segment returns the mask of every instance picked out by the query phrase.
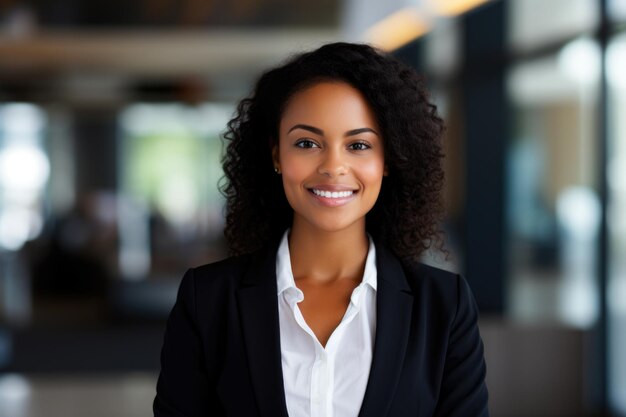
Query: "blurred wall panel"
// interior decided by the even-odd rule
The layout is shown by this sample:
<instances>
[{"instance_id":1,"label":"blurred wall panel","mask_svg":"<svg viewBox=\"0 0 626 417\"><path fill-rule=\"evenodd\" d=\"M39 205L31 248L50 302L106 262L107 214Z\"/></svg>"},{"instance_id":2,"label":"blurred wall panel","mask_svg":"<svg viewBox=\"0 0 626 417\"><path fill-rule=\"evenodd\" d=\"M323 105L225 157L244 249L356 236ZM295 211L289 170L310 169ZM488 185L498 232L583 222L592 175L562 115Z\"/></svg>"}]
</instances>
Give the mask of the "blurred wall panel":
<instances>
[{"instance_id":1,"label":"blurred wall panel","mask_svg":"<svg viewBox=\"0 0 626 417\"><path fill-rule=\"evenodd\" d=\"M610 258L608 292L609 316L609 347L611 399L618 411L626 416L626 248L626 71L626 33L622 32L611 39L607 50L607 76L609 87L609 140L610 158L607 166L610 192L609 213ZM622 14L626 9L626 2L622 7ZM617 16L622 18L626 15Z\"/></svg>"}]
</instances>

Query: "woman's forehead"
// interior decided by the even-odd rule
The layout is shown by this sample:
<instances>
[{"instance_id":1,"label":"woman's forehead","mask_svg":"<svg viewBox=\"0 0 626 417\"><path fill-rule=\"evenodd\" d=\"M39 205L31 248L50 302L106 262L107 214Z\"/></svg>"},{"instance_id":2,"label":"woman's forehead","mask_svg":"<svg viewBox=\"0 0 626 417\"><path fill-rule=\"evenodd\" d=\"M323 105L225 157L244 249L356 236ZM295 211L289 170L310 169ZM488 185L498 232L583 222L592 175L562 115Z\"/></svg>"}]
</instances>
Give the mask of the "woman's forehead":
<instances>
[{"instance_id":1,"label":"woman's forehead","mask_svg":"<svg viewBox=\"0 0 626 417\"><path fill-rule=\"evenodd\" d=\"M326 81L314 84L294 94L289 100L285 108L280 121L280 133L286 133L294 124L304 124L323 129L323 125L328 128L335 127L345 129L353 129L367 127L377 130L376 118L371 107L361 92L347 83Z\"/></svg>"}]
</instances>

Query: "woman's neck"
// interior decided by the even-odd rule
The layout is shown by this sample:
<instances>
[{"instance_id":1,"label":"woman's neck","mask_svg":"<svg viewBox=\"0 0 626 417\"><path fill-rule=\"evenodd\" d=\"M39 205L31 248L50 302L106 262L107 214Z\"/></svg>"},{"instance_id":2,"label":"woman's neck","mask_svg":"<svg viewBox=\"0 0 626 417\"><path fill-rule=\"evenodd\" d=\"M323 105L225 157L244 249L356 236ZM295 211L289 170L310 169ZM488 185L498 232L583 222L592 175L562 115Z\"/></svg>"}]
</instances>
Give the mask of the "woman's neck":
<instances>
[{"instance_id":1,"label":"woman's neck","mask_svg":"<svg viewBox=\"0 0 626 417\"><path fill-rule=\"evenodd\" d=\"M294 221L288 239L291 264L295 281L305 279L317 282L321 284L328 284L341 279L361 280L369 248L369 242L364 223L358 222L347 228L334 232L329 232L312 227L309 223Z\"/></svg>"}]
</instances>

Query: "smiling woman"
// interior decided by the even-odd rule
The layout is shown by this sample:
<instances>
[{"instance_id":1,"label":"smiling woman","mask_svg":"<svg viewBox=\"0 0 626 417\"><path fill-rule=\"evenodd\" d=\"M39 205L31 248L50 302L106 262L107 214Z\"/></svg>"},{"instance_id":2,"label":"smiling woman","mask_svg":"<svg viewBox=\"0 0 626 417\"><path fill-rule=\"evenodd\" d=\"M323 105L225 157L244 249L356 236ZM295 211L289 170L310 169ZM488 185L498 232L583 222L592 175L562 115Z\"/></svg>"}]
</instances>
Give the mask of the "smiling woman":
<instances>
[{"instance_id":1,"label":"smiling woman","mask_svg":"<svg viewBox=\"0 0 626 417\"><path fill-rule=\"evenodd\" d=\"M221 189L227 199L226 233L232 257L222 261L189 269L184 277L166 329L161 360L162 366L153 407L155 416L441 416L488 416L483 349L477 323L477 308L467 282L461 276L421 264L417 257L433 243L441 248L441 190L443 182L441 139L443 125L416 72L393 58L367 45L336 43L297 56L261 76L252 95L241 101L225 135L228 145L222 161L226 180Z\"/></svg>"}]
</instances>

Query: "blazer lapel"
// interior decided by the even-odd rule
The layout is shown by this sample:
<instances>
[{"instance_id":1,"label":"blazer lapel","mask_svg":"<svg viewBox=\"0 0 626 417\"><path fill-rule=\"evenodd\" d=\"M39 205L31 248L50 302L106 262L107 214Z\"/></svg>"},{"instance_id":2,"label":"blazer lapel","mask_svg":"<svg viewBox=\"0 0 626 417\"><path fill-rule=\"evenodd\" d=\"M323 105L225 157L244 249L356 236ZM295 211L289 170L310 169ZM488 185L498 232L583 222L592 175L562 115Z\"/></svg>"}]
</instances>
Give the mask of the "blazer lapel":
<instances>
[{"instance_id":1,"label":"blazer lapel","mask_svg":"<svg viewBox=\"0 0 626 417\"><path fill-rule=\"evenodd\" d=\"M376 244L377 286L376 329L375 342L371 368L367 386L359 417L382 417L387 415L401 374L406 349L409 337L413 297L398 259L380 244Z\"/></svg>"},{"instance_id":2,"label":"blazer lapel","mask_svg":"<svg viewBox=\"0 0 626 417\"><path fill-rule=\"evenodd\" d=\"M277 296L276 271L276 254L278 242L268 245L267 250L261 250L255 254L248 270L242 281L242 287L237 290L237 296L242 325L243 334L253 387L260 414L265 417L288 416L284 394L280 342Z\"/></svg>"}]
</instances>

